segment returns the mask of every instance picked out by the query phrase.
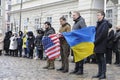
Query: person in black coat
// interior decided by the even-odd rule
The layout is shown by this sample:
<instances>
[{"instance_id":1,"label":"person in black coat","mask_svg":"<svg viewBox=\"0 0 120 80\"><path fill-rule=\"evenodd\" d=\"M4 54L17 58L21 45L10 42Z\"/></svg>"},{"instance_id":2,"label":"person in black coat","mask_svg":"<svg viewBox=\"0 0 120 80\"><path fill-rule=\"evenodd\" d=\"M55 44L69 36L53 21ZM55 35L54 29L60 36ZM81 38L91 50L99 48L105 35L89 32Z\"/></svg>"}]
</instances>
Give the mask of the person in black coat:
<instances>
[{"instance_id":1,"label":"person in black coat","mask_svg":"<svg viewBox=\"0 0 120 80\"><path fill-rule=\"evenodd\" d=\"M107 48L107 40L108 32L109 28L108 21L104 19L105 15L106 14L102 11L99 11L97 14L98 22L97 23L96 30L95 39L94 46L95 44L94 51L95 52L98 63L98 73L95 77L94 75L93 78L105 79L106 77L106 62L105 55Z\"/></svg>"},{"instance_id":2,"label":"person in black coat","mask_svg":"<svg viewBox=\"0 0 120 80\"><path fill-rule=\"evenodd\" d=\"M116 60L115 58L115 63L113 64L120 64L120 28L118 27L116 27L116 32L114 38L113 42L114 40L114 44L113 51L115 52Z\"/></svg>"},{"instance_id":3,"label":"person in black coat","mask_svg":"<svg viewBox=\"0 0 120 80\"><path fill-rule=\"evenodd\" d=\"M19 31L19 35L17 39L18 49L17 47L18 51L16 56L18 56L18 52L19 53L19 57L22 57L22 51L23 41L22 36L23 38L23 32L21 31Z\"/></svg>"},{"instance_id":4,"label":"person in black coat","mask_svg":"<svg viewBox=\"0 0 120 80\"><path fill-rule=\"evenodd\" d=\"M107 38L107 47L106 58L106 62L107 64L111 64L112 62L112 56L113 46L114 34L114 30L112 29L110 29L109 34Z\"/></svg>"},{"instance_id":5,"label":"person in black coat","mask_svg":"<svg viewBox=\"0 0 120 80\"><path fill-rule=\"evenodd\" d=\"M33 55L34 45L35 47L34 42L35 38L33 34L33 32L28 32L28 42L29 54L29 58L33 59L31 58L33 58Z\"/></svg>"},{"instance_id":6,"label":"person in black coat","mask_svg":"<svg viewBox=\"0 0 120 80\"><path fill-rule=\"evenodd\" d=\"M6 32L4 40L4 45L5 55L9 55L9 49L10 43L10 39L12 35L12 31L7 31L9 32Z\"/></svg>"},{"instance_id":7,"label":"person in black coat","mask_svg":"<svg viewBox=\"0 0 120 80\"><path fill-rule=\"evenodd\" d=\"M41 28L37 30L37 35L35 39L36 52L37 52L35 59L40 58L42 61L43 57L43 49L42 40L44 33L43 29Z\"/></svg>"}]
</instances>

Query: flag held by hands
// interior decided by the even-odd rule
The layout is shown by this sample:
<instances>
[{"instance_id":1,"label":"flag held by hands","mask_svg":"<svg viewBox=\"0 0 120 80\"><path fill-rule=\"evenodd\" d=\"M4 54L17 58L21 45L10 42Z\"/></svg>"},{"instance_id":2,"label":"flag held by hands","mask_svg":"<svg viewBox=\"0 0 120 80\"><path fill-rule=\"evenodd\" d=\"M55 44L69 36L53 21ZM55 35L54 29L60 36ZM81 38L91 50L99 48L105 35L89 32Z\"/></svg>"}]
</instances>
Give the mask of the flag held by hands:
<instances>
[{"instance_id":1,"label":"flag held by hands","mask_svg":"<svg viewBox=\"0 0 120 80\"><path fill-rule=\"evenodd\" d=\"M94 43L95 37L95 26L91 26L77 30L76 30L70 32L66 32L62 33L66 40L70 46L72 48L75 60L75 62L81 61L82 60L93 54L94 45L93 41Z\"/></svg>"},{"instance_id":2,"label":"flag held by hands","mask_svg":"<svg viewBox=\"0 0 120 80\"><path fill-rule=\"evenodd\" d=\"M50 60L52 60L59 57L60 55L60 45L59 36L58 38L57 34L51 34L53 35L43 37L42 41L45 51L46 56L47 55Z\"/></svg>"}]
</instances>

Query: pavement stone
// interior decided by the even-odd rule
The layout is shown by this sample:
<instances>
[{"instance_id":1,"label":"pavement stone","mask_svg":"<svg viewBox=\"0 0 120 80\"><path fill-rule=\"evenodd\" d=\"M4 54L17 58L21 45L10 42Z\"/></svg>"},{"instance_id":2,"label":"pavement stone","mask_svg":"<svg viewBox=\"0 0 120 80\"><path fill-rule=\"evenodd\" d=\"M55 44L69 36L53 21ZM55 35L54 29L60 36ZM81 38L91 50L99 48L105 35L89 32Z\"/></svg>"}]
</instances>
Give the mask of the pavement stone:
<instances>
[{"instance_id":1,"label":"pavement stone","mask_svg":"<svg viewBox=\"0 0 120 80\"><path fill-rule=\"evenodd\" d=\"M42 60L37 60L24 58L14 57L6 56L2 55L4 56L0 56L0 80L99 80L97 79L92 79L91 77L96 74L97 74L97 65L95 64L85 64L84 67L84 75L72 75L68 73L64 73L57 71L55 70L59 68L60 68L61 64L61 62L59 61L55 61L55 65L56 69L54 70L47 70L42 68L46 65L46 61ZM111 64L113 65L107 66L107 79L104 80L120 80L120 67L116 67L116 65L115 65ZM71 63L71 61L69 66L70 68L69 72L71 72L74 68L74 63Z\"/></svg>"}]
</instances>

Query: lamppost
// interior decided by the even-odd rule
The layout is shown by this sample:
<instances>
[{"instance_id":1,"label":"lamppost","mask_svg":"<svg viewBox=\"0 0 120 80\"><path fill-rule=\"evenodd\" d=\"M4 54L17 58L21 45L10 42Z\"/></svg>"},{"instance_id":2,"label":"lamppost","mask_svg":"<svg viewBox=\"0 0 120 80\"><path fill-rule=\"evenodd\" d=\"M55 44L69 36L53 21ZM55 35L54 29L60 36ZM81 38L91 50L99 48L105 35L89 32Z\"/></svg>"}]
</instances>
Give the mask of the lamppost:
<instances>
[{"instance_id":1,"label":"lamppost","mask_svg":"<svg viewBox=\"0 0 120 80\"><path fill-rule=\"evenodd\" d=\"M19 22L20 20L19 25L19 31L21 31L21 23L22 13L21 15L22 11L23 0L21 0L20 7L20 18Z\"/></svg>"}]
</instances>

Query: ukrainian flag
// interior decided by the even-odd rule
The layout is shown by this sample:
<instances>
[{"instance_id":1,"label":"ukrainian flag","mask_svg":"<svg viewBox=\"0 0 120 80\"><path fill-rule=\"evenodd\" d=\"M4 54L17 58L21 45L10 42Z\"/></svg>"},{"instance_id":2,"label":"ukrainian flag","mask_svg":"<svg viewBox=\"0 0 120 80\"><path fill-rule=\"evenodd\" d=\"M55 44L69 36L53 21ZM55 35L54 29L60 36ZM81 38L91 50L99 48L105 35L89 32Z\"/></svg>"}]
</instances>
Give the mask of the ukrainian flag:
<instances>
[{"instance_id":1,"label":"ukrainian flag","mask_svg":"<svg viewBox=\"0 0 120 80\"><path fill-rule=\"evenodd\" d=\"M70 32L66 32L62 33L68 43L73 51L74 55L75 62L81 61L82 60L93 54L94 45L93 41L94 43L95 37L95 26L89 26L78 30L74 30Z\"/></svg>"}]
</instances>

